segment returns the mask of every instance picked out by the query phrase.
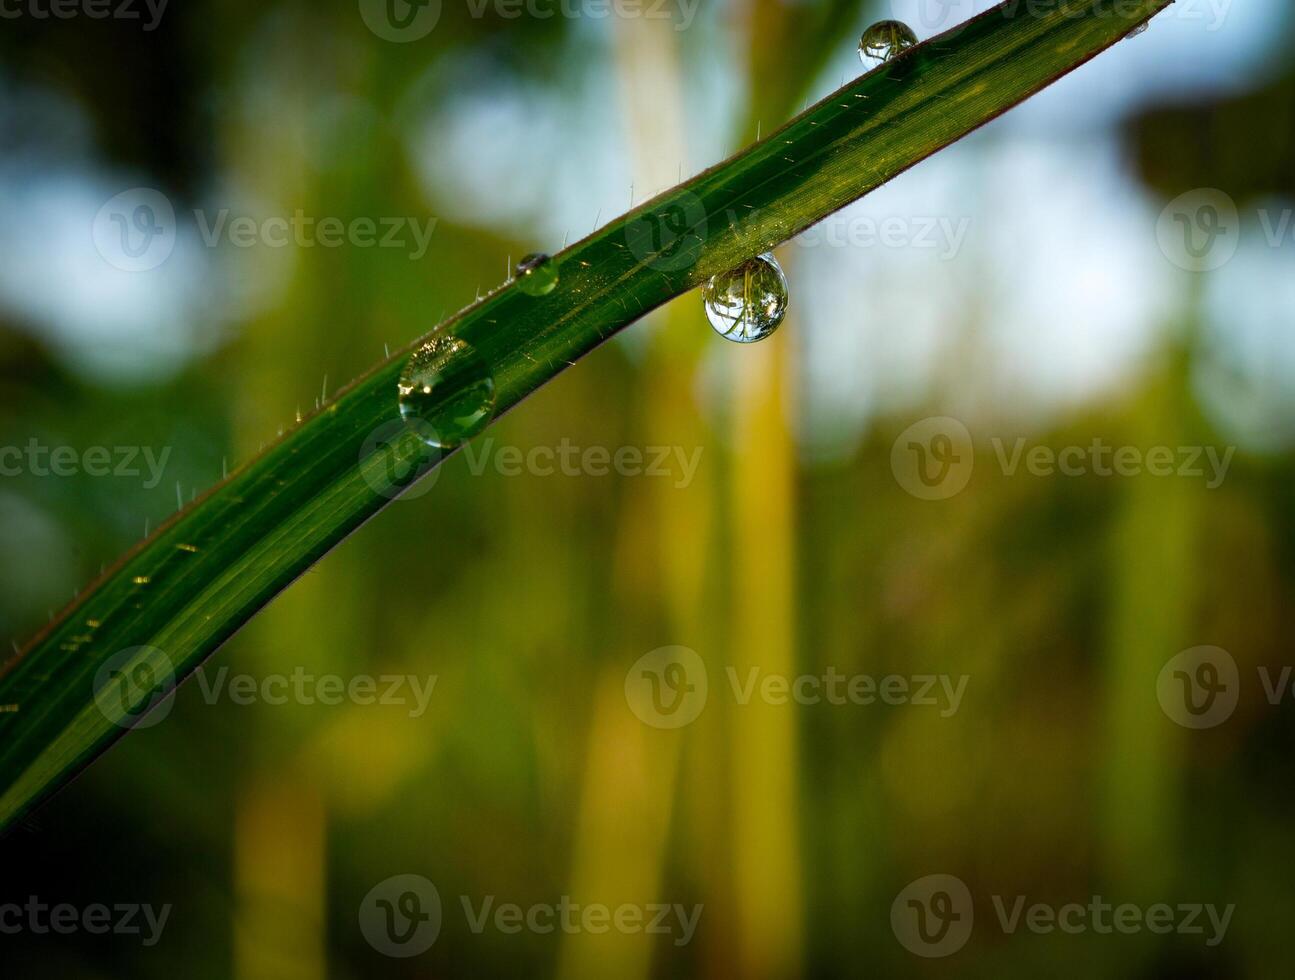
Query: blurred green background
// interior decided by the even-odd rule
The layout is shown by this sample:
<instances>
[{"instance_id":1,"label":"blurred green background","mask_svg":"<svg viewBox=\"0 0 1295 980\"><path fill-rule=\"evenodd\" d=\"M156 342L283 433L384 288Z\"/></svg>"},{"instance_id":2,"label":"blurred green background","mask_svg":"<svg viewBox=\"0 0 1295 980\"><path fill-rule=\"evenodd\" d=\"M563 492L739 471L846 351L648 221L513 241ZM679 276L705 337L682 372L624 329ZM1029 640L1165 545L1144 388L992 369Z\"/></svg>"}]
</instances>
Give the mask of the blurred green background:
<instances>
[{"instance_id":1,"label":"blurred green background","mask_svg":"<svg viewBox=\"0 0 1295 980\"><path fill-rule=\"evenodd\" d=\"M959 976L1260 977L1289 975L1291 736L1295 441L1295 76L1288 65L1293 16L1282 0L1181 0L1151 26L1012 113L777 251L791 286L790 316L773 340L746 349L713 334L694 293L651 315L500 421L444 467L428 491L397 502L294 585L179 690L165 719L130 736L0 845L0 903L170 905L159 941L73 929L45 933L0 915L0 958L12 977L677 977ZM860 70L854 47L864 26L897 15L925 39L990 4L968 0L671 0L665 3L449 0L423 5L202 2L52 17L41 0L10 0L0 25L0 444L11 448L0 483L0 633L22 643L109 562L329 392L495 284L524 252L547 251L736 150ZM1232 907L1225 932L1136 929L1010 927L1002 908L1088 904ZM512 928L472 923L485 904L701 907L693 930ZM173 251L155 268L128 272L95 244L104 203L145 186L174 206ZM238 698L217 678L295 676L436 678L426 704ZM398 957L371 938L375 902L407 897L392 876L421 875L440 894L441 927L429 949ZM404 221L399 243L206 239L219 220ZM27 449L131 446L166 457L159 475L42 474ZM909 686L889 699L744 696L748 678L821 678L828 672ZM908 899L933 874L952 876L954 902L956 951L913 938ZM648 472L586 461L566 473L523 462L534 448L671 453ZM914 480L919 442L953 482ZM1092 458L1094 443L1144 464L1113 471ZM1201 646L1219 681L1175 657ZM656 666L666 701L651 702L643 670ZM1156 446L1173 454L1168 473L1149 472ZM1052 452L1077 463L1069 474L1039 463ZM434 228L423 251L407 223ZM936 705L912 696L930 675Z\"/></svg>"}]
</instances>

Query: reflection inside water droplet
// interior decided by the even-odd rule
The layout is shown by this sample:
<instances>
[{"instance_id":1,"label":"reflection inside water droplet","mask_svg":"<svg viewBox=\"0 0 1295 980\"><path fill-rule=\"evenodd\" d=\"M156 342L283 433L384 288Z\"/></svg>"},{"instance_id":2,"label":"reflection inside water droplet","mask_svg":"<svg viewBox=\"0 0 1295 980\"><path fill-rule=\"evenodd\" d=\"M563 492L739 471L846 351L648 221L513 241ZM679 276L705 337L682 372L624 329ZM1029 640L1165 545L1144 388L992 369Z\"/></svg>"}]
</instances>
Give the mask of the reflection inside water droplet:
<instances>
[{"instance_id":1,"label":"reflection inside water droplet","mask_svg":"<svg viewBox=\"0 0 1295 980\"><path fill-rule=\"evenodd\" d=\"M417 432L424 441L437 448L452 448L484 429L493 414L496 396L494 380L486 361L469 343L457 337L442 336L425 343L412 354L398 381L398 405L401 416L408 421L418 421Z\"/></svg>"},{"instance_id":2,"label":"reflection inside water droplet","mask_svg":"<svg viewBox=\"0 0 1295 980\"><path fill-rule=\"evenodd\" d=\"M751 343L764 339L773 333L784 319L788 303L788 290L785 275L772 253L765 253L728 272L712 277L702 289L705 313L714 330L726 339L740 343Z\"/></svg>"},{"instance_id":3,"label":"reflection inside water droplet","mask_svg":"<svg viewBox=\"0 0 1295 980\"><path fill-rule=\"evenodd\" d=\"M860 58L866 68L871 70L890 60L918 43L917 35L905 23L895 20L883 20L869 27L861 37L858 50Z\"/></svg>"},{"instance_id":4,"label":"reflection inside water droplet","mask_svg":"<svg viewBox=\"0 0 1295 980\"><path fill-rule=\"evenodd\" d=\"M558 282L558 267L551 257L543 253L533 253L524 257L517 265L517 278L520 289L529 295L542 296L552 292Z\"/></svg>"}]
</instances>

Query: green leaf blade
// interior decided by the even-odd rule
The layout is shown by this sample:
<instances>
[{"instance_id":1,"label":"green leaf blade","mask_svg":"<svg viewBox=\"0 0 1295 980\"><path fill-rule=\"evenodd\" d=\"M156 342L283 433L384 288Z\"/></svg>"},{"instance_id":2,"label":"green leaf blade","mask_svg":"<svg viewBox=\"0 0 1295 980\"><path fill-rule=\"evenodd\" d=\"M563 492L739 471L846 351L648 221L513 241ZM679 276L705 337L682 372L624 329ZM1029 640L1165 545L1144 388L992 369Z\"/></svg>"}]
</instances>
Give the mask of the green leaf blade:
<instances>
[{"instance_id":1,"label":"green leaf blade","mask_svg":"<svg viewBox=\"0 0 1295 980\"><path fill-rule=\"evenodd\" d=\"M493 369L499 415L645 313L809 227L997 116L1114 44L1173 0L1011 0L848 84L754 146L630 212L554 257L561 273L555 292L536 298L509 283L436 329L468 341ZM93 586L5 667L0 679L0 704L17 708L0 715L0 826L11 826L127 731L135 715L111 707L147 693L143 673L135 690L123 678L160 664L148 654L122 655L141 646L162 651L174 681L186 676L297 576L446 457L397 425L396 382L415 343L381 364L163 527ZM106 668L116 669L118 679L104 684Z\"/></svg>"}]
</instances>

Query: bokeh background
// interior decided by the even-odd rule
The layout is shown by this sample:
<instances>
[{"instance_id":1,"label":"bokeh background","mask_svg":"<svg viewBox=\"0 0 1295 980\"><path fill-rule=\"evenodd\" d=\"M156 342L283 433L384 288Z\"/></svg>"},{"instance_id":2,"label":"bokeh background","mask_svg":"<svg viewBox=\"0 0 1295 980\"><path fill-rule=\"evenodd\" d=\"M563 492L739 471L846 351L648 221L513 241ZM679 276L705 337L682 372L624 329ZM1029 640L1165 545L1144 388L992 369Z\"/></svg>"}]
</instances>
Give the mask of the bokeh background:
<instances>
[{"instance_id":1,"label":"bokeh background","mask_svg":"<svg viewBox=\"0 0 1295 980\"><path fill-rule=\"evenodd\" d=\"M394 504L301 579L209 662L205 676L435 676L428 706L241 702L186 682L162 722L131 735L0 845L0 902L171 905L159 943L123 935L0 933L5 974L17 977L676 977L957 976L1258 977L1287 975L1292 915L1290 635L1295 604L1295 274L1295 87L1292 12L1283 0L1181 0L1151 28L777 252L790 280L791 314L774 339L745 349L713 334L693 293L652 314L512 412L446 465L429 492ZM402 33L379 4L191 0L104 19L21 0L0 19L0 445L169 449L161 476L40 475L11 455L0 483L0 633L21 643L110 561L318 399L495 284L524 252L547 250L738 149L860 70L854 46L869 22L897 15L926 38L990 4L955 0L672 0L660 5L450 0L415 9ZM701 905L695 932L474 930L461 898L481 904ZM1233 906L1223 939L1186 932L1006 929L997 908L1025 903ZM263 218L435 220L424 254L406 232L404 248L205 240L218 216ZM772 676L935 677L966 686L958 703L800 703L739 696L751 673ZM105 201L144 186L175 207L174 250L155 269L124 271L97 250L92 230ZM440 933L425 952L396 958L366 939L361 910L394 875L433 882L443 906ZM498 452L560 446L672 450L665 475L540 472ZM935 873L957 879L949 894L975 925L951 956L912 938L905 897ZM1200 646L1220 674L1224 707L1203 721L1175 701L1177 655ZM666 695L707 696L687 723L634 695L642 657L674 645ZM953 483L915 484L905 464L913 428L954 439ZM1094 442L1140 455L1169 446L1173 475L1109 473L1085 454ZM1075 476L1011 459L1017 445L1085 461Z\"/></svg>"}]
</instances>

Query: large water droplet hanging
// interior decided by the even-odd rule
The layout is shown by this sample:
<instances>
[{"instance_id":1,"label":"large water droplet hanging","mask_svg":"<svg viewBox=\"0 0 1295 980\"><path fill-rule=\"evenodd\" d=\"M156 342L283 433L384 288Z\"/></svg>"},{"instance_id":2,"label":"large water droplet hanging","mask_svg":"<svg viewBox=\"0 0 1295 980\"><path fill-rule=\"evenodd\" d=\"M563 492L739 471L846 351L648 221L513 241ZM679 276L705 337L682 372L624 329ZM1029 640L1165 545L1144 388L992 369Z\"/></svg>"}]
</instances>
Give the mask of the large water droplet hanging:
<instances>
[{"instance_id":1,"label":"large water droplet hanging","mask_svg":"<svg viewBox=\"0 0 1295 980\"><path fill-rule=\"evenodd\" d=\"M1126 39L1130 39L1138 36L1146 32L1150 25L1150 21L1146 21L1134 27L1126 36Z\"/></svg>"},{"instance_id":2,"label":"large water droplet hanging","mask_svg":"<svg viewBox=\"0 0 1295 980\"><path fill-rule=\"evenodd\" d=\"M861 37L858 50L860 58L866 69L871 70L885 63L918 43L917 35L905 24L896 20L883 20L869 27Z\"/></svg>"},{"instance_id":3,"label":"large water droplet hanging","mask_svg":"<svg viewBox=\"0 0 1295 980\"><path fill-rule=\"evenodd\" d=\"M422 440L435 447L449 449L480 432L488 423L494 411L496 396L495 383L487 362L468 342L456 337L440 336L422 345L411 356L398 380L398 403L401 416L407 421L415 423L414 429Z\"/></svg>"},{"instance_id":4,"label":"large water droplet hanging","mask_svg":"<svg viewBox=\"0 0 1295 980\"><path fill-rule=\"evenodd\" d=\"M517 278L520 289L529 295L542 296L552 292L558 282L558 265L545 253L533 253L524 257L517 265Z\"/></svg>"},{"instance_id":5,"label":"large water droplet hanging","mask_svg":"<svg viewBox=\"0 0 1295 980\"><path fill-rule=\"evenodd\" d=\"M781 267L771 253L765 253L728 272L713 276L702 289L704 308L708 319L715 331L726 339L741 343L751 343L764 339L773 333L784 319L788 303L787 281Z\"/></svg>"}]
</instances>

